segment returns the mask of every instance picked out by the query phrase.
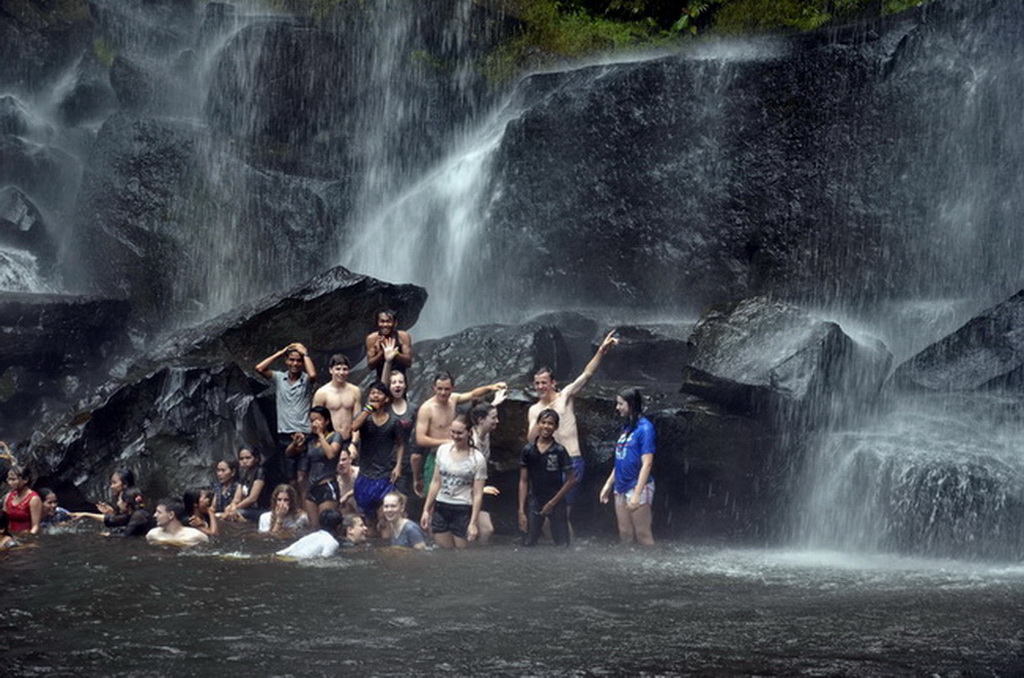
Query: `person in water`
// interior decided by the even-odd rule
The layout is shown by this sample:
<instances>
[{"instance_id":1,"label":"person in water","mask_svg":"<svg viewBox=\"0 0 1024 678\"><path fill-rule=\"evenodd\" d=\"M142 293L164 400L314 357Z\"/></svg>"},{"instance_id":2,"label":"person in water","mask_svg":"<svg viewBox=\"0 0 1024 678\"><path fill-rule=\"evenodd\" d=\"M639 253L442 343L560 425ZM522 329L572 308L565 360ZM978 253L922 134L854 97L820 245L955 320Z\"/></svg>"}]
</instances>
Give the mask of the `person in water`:
<instances>
[{"instance_id":1,"label":"person in water","mask_svg":"<svg viewBox=\"0 0 1024 678\"><path fill-rule=\"evenodd\" d=\"M411 336L407 331L397 329L398 320L396 311L389 309L381 309L376 316L377 330L366 336L365 343L367 367L377 373L377 378L384 382L383 373L385 358L385 350L389 348L395 352L390 363L393 368L407 371L411 366L413 361Z\"/></svg>"},{"instance_id":2,"label":"person in water","mask_svg":"<svg viewBox=\"0 0 1024 678\"><path fill-rule=\"evenodd\" d=\"M603 357L611 347L619 342L613 329L606 335L592 358L578 377L563 389L559 390L551 368L542 366L534 375L534 387L539 400L528 409L528 426L527 441L532 442L538 438L537 422L540 412L547 409L552 409L559 415L560 423L554 439L566 449L573 464L576 482L575 488L581 488L585 474L585 463L578 437L578 431L574 407L574 398L589 382L596 372ZM571 519L572 507L579 497L578 490L572 491L566 499L566 509L571 531Z\"/></svg>"},{"instance_id":3,"label":"person in water","mask_svg":"<svg viewBox=\"0 0 1024 678\"><path fill-rule=\"evenodd\" d=\"M124 487L114 502L114 509L116 513L108 515L100 513L78 512L71 512L72 518L76 520L84 518L103 523L109 530L104 534L109 535L129 537L144 536L154 525L151 514L145 509L145 503L140 491L133 487Z\"/></svg>"},{"instance_id":4,"label":"person in water","mask_svg":"<svg viewBox=\"0 0 1024 678\"><path fill-rule=\"evenodd\" d=\"M184 492L183 496L184 514L188 518L182 522L189 526L199 530L209 537L215 537L219 535L218 519L213 506L216 492L210 488L200 488Z\"/></svg>"},{"instance_id":5,"label":"person in water","mask_svg":"<svg viewBox=\"0 0 1024 678\"><path fill-rule=\"evenodd\" d=\"M239 484L237 480L238 472L238 463L233 459L217 461L214 466L214 470L216 481L212 486L214 495L213 510L219 514L223 514L232 503L237 495Z\"/></svg>"},{"instance_id":6,"label":"person in water","mask_svg":"<svg viewBox=\"0 0 1024 678\"><path fill-rule=\"evenodd\" d=\"M287 557L297 559L305 559L334 556L340 546L335 534L342 523L342 517L339 512L334 509L325 509L320 516L320 525L319 529L301 538L289 546L276 552L277 556Z\"/></svg>"},{"instance_id":7,"label":"person in water","mask_svg":"<svg viewBox=\"0 0 1024 678\"><path fill-rule=\"evenodd\" d=\"M407 496L415 496L412 473L411 458L415 449L415 442L412 435L415 426L417 407L407 399L408 385L406 373L400 370L391 370L389 356L393 357L395 353L393 349L385 349L385 366L380 382L387 384L391 401L388 407L390 414L396 418L405 451L401 474L395 488Z\"/></svg>"},{"instance_id":8,"label":"person in water","mask_svg":"<svg viewBox=\"0 0 1024 678\"><path fill-rule=\"evenodd\" d=\"M566 449L553 438L559 424L559 415L554 409L546 409L539 413L536 424L537 438L522 450L518 494L518 526L523 533L523 546L535 546L539 539L546 518L550 521L551 534L554 544L568 546L570 542L566 501L566 497L576 481L573 465Z\"/></svg>"},{"instance_id":9,"label":"person in water","mask_svg":"<svg viewBox=\"0 0 1024 678\"><path fill-rule=\"evenodd\" d=\"M73 514L74 518L86 518L102 522L106 528L113 530L126 527L131 516L121 512L118 508L119 502L124 490L136 487L135 473L129 469L122 468L114 471L111 475L109 485L110 497L109 502L99 501L94 504L99 513L87 512L77 512Z\"/></svg>"},{"instance_id":10,"label":"person in water","mask_svg":"<svg viewBox=\"0 0 1024 678\"><path fill-rule=\"evenodd\" d=\"M313 406L309 412L311 431L304 442L306 456L308 460L308 487L304 504L305 511L313 528L317 530L319 513L328 509L337 509L340 496L340 491L336 477L337 459L343 445L342 436L333 429L330 412L324 406ZM294 442L289 451L295 446Z\"/></svg>"},{"instance_id":11,"label":"person in water","mask_svg":"<svg viewBox=\"0 0 1024 678\"><path fill-rule=\"evenodd\" d=\"M360 511L365 516L373 535L377 530L377 514L384 496L395 489L395 484L400 477L404 453L404 443L398 419L389 412L390 396L388 387L380 382L374 382L367 390L367 403L353 424L353 428L360 431L359 474L355 481L355 499Z\"/></svg>"},{"instance_id":12,"label":"person in water","mask_svg":"<svg viewBox=\"0 0 1024 678\"><path fill-rule=\"evenodd\" d=\"M468 414L458 414L450 424L450 441L438 448L433 478L421 518L420 525L423 530L431 530L436 544L442 548L466 548L468 543L477 539L479 532L478 520L482 504L483 489L487 475L487 466L482 455L472 447Z\"/></svg>"},{"instance_id":13,"label":"person in water","mask_svg":"<svg viewBox=\"0 0 1024 678\"><path fill-rule=\"evenodd\" d=\"M268 491L266 480L266 475L261 458L254 448L242 447L237 451L237 457L239 470L238 479L238 486L234 499L225 510L223 516L225 520L243 522L256 522L267 507L266 495Z\"/></svg>"},{"instance_id":14,"label":"person in water","mask_svg":"<svg viewBox=\"0 0 1024 678\"><path fill-rule=\"evenodd\" d=\"M343 523L345 534L344 538L340 543L341 548L351 548L367 544L368 534L368 527L363 517L356 514L344 516Z\"/></svg>"},{"instance_id":15,"label":"person in water","mask_svg":"<svg viewBox=\"0 0 1024 678\"><path fill-rule=\"evenodd\" d=\"M352 424L359 411L362 396L360 388L348 381L351 368L348 357L339 353L330 357L330 370L331 380L315 392L312 402L313 406L327 408L333 429L341 436L343 449L350 449L355 454L354 442L359 438L353 433Z\"/></svg>"},{"instance_id":16,"label":"person in water","mask_svg":"<svg viewBox=\"0 0 1024 678\"><path fill-rule=\"evenodd\" d=\"M43 504L42 519L41 525L45 528L51 527L71 521L73 518L71 512L59 506L58 498L56 494L52 489L44 487L37 490Z\"/></svg>"},{"instance_id":17,"label":"person in water","mask_svg":"<svg viewBox=\"0 0 1024 678\"><path fill-rule=\"evenodd\" d=\"M454 386L453 376L446 372L436 374L433 383L434 395L421 405L417 412L415 432L415 440L417 448L411 459L415 493L422 497L434 475L432 470L437 456L429 453L450 442L449 433L451 424L456 415L456 406L461 403L479 399L490 393L508 389L504 381L476 388L468 392L460 393L453 392Z\"/></svg>"},{"instance_id":18,"label":"person in water","mask_svg":"<svg viewBox=\"0 0 1024 678\"><path fill-rule=\"evenodd\" d=\"M631 388L620 392L616 397L616 412L626 420L616 444L614 467L599 495L600 503L608 503L613 490L617 524L621 542L627 544L635 541L642 546L653 546L654 542L651 527L652 517L651 508L655 486L651 475L655 450L655 430L650 421L642 415L642 396L639 389Z\"/></svg>"},{"instance_id":19,"label":"person in water","mask_svg":"<svg viewBox=\"0 0 1024 678\"><path fill-rule=\"evenodd\" d=\"M310 431L307 416L311 395L316 382L317 372L307 349L302 343L293 342L269 356L256 365L255 370L270 381L275 392L277 419L277 448L284 460L284 472L301 496L305 491L307 469L304 456L289 457L286 453L288 446L297 439L301 440ZM285 359L286 371L271 370L271 366L283 355Z\"/></svg>"},{"instance_id":20,"label":"person in water","mask_svg":"<svg viewBox=\"0 0 1024 678\"><path fill-rule=\"evenodd\" d=\"M381 507L381 513L386 526L383 536L389 540L389 545L419 549L426 549L426 537L419 525L406 517L406 496L398 491L393 491L385 495Z\"/></svg>"},{"instance_id":21,"label":"person in water","mask_svg":"<svg viewBox=\"0 0 1024 678\"><path fill-rule=\"evenodd\" d=\"M481 453L489 467L490 457L490 435L496 428L499 422L497 406L505 400L508 391L502 390L497 392L491 403L479 402L473 405L469 412L469 416L472 427L472 438L475 448ZM500 492L497 488L485 482L484 493L484 503L481 510L479 520L480 533L478 538L481 545L486 545L494 532L489 505Z\"/></svg>"},{"instance_id":22,"label":"person in water","mask_svg":"<svg viewBox=\"0 0 1024 678\"><path fill-rule=\"evenodd\" d=\"M154 515L157 525L146 534L146 540L151 543L164 544L187 547L207 543L210 538L198 529L184 525L182 521L185 516L185 510L183 505L178 499L167 498L160 501L157 505Z\"/></svg>"},{"instance_id":23,"label":"person in water","mask_svg":"<svg viewBox=\"0 0 1024 678\"><path fill-rule=\"evenodd\" d=\"M339 453L336 474L340 496L338 504L340 512L345 515L358 513L358 508L354 497L356 481L359 475L360 469L353 464L354 456L350 450L343 448Z\"/></svg>"},{"instance_id":24,"label":"person in water","mask_svg":"<svg viewBox=\"0 0 1024 678\"><path fill-rule=\"evenodd\" d=\"M35 535L40 533L43 511L42 500L37 492L31 489L28 470L15 466L10 468L7 475L7 483L10 489L3 501L3 510L7 516L10 531L14 533L25 532Z\"/></svg>"},{"instance_id":25,"label":"person in water","mask_svg":"<svg viewBox=\"0 0 1024 678\"><path fill-rule=\"evenodd\" d=\"M260 516L258 523L258 532L263 533L279 534L291 532L308 526L309 522L306 513L300 509L298 495L293 486L289 484L279 484L272 493L272 508Z\"/></svg>"}]
</instances>

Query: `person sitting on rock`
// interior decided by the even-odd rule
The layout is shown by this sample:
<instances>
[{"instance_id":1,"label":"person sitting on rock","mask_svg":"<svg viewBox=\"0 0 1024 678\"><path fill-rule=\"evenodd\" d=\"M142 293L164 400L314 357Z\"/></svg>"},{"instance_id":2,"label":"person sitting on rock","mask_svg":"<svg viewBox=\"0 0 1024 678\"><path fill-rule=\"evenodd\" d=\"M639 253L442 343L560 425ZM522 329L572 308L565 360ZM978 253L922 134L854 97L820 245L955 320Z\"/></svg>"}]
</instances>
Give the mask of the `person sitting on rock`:
<instances>
[{"instance_id":1,"label":"person sitting on rock","mask_svg":"<svg viewBox=\"0 0 1024 678\"><path fill-rule=\"evenodd\" d=\"M409 369L413 363L412 342L411 335L407 331L397 329L397 313L391 309L381 309L376 316L377 330L367 335L365 342L367 365L368 369L376 370L378 380L382 379L382 373L384 366L384 355L385 347L390 346L396 348L397 352L392 362L392 367L403 372Z\"/></svg>"}]
</instances>

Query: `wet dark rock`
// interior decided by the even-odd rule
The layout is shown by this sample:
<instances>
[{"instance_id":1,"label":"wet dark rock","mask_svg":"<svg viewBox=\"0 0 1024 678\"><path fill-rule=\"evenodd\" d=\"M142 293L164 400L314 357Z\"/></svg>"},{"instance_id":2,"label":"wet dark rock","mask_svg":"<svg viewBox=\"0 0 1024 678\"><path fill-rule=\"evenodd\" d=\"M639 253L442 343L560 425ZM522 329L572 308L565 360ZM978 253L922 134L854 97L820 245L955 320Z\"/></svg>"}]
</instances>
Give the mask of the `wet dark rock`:
<instances>
[{"instance_id":1,"label":"wet dark rock","mask_svg":"<svg viewBox=\"0 0 1024 678\"><path fill-rule=\"evenodd\" d=\"M773 416L786 413L809 417L810 422L843 413L832 409L832 399L843 397L842 408L849 407L851 399L870 400L878 393L890 367L892 357L879 341L870 346L860 345L845 334L836 323L821 320L796 307L764 298L754 298L709 309L695 327L692 337L693 357L684 372L683 391L722 405L735 412Z\"/></svg>"},{"instance_id":2,"label":"wet dark rock","mask_svg":"<svg viewBox=\"0 0 1024 678\"><path fill-rule=\"evenodd\" d=\"M614 347L601 365L602 374L609 379L638 385L676 383L685 365L689 363L693 349L688 340L692 327L688 322L679 324L637 325L625 325L615 328L620 342ZM595 342L591 354L598 347Z\"/></svg>"},{"instance_id":3,"label":"wet dark rock","mask_svg":"<svg viewBox=\"0 0 1024 678\"><path fill-rule=\"evenodd\" d=\"M34 138L38 140L43 140L52 134L52 129L37 119L28 111L23 102L13 95L2 95L0 99L0 135L9 135Z\"/></svg>"},{"instance_id":4,"label":"wet dark rock","mask_svg":"<svg viewBox=\"0 0 1024 678\"><path fill-rule=\"evenodd\" d=\"M326 372L326 359L331 353L344 352L356 363L362 354L364 337L373 329L375 313L382 308L394 308L407 328L414 325L427 298L427 292L419 286L393 284L355 273L339 266L331 269L295 288L259 299L196 327L176 332L168 343L150 354L139 364L203 364L233 361L248 369L268 355L294 341L305 344Z\"/></svg>"},{"instance_id":5,"label":"wet dark rock","mask_svg":"<svg viewBox=\"0 0 1024 678\"><path fill-rule=\"evenodd\" d=\"M36 205L20 190L12 186L0 188L0 245L6 245L28 251L39 259L51 264L56 255L56 243L47 231L43 216Z\"/></svg>"},{"instance_id":6,"label":"wet dark rock","mask_svg":"<svg viewBox=\"0 0 1024 678\"><path fill-rule=\"evenodd\" d=\"M93 24L87 0L70 0L66 2L38 2L30 0L9 0L0 4L0 86L31 87L54 80L65 67L69 65L88 44L92 36Z\"/></svg>"},{"instance_id":7,"label":"wet dark rock","mask_svg":"<svg viewBox=\"0 0 1024 678\"><path fill-rule=\"evenodd\" d=\"M1024 390L1024 289L1007 300L981 313L955 332L926 348L896 369L892 381L901 388L935 391L966 391L980 389L1006 389L1018 391Z\"/></svg>"},{"instance_id":8,"label":"wet dark rock","mask_svg":"<svg viewBox=\"0 0 1024 678\"><path fill-rule=\"evenodd\" d=\"M263 388L233 363L191 368L162 367L132 382L117 384L79 413L40 433L29 449L32 466L43 481L77 489L79 496L68 501L104 499L108 494L107 484L111 472L123 466L134 470L142 490L152 498L182 493L186 489L210 485L214 461L230 457L239 445L246 444L268 452L273 449L271 433L257 405L255 394Z\"/></svg>"},{"instance_id":9,"label":"wet dark rock","mask_svg":"<svg viewBox=\"0 0 1024 678\"><path fill-rule=\"evenodd\" d=\"M74 191L80 166L76 159L61 149L37 143L10 135L0 136L0 186L15 185L40 204L56 209L65 208L74 197Z\"/></svg>"},{"instance_id":10,"label":"wet dark rock","mask_svg":"<svg viewBox=\"0 0 1024 678\"><path fill-rule=\"evenodd\" d=\"M97 123L104 119L117 107L117 97L110 83L110 69L101 62L95 54L89 53L84 55L75 70L75 84L63 97L58 105L57 113L65 126L73 126Z\"/></svg>"},{"instance_id":11,"label":"wet dark rock","mask_svg":"<svg viewBox=\"0 0 1024 678\"><path fill-rule=\"evenodd\" d=\"M125 320L129 304L122 300L47 294L0 292L0 366L21 365L41 371L60 370L69 367L95 366L123 347Z\"/></svg>"}]
</instances>

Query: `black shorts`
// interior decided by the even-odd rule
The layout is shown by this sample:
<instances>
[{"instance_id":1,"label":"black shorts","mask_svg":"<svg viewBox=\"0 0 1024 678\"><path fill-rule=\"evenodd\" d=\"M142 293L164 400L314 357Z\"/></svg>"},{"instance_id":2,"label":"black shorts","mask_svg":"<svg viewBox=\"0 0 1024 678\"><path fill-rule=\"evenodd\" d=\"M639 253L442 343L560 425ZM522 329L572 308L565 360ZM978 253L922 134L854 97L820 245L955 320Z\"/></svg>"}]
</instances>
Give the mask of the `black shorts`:
<instances>
[{"instance_id":1,"label":"black shorts","mask_svg":"<svg viewBox=\"0 0 1024 678\"><path fill-rule=\"evenodd\" d=\"M436 501L431 522L431 531L436 534L450 532L455 536L467 540L467 533L472 513L472 507L468 505L455 505Z\"/></svg>"},{"instance_id":2,"label":"black shorts","mask_svg":"<svg viewBox=\"0 0 1024 678\"><path fill-rule=\"evenodd\" d=\"M330 501L337 502L340 497L340 488L336 480L330 480L325 483L313 486L309 490L307 494L307 499L319 505Z\"/></svg>"}]
</instances>

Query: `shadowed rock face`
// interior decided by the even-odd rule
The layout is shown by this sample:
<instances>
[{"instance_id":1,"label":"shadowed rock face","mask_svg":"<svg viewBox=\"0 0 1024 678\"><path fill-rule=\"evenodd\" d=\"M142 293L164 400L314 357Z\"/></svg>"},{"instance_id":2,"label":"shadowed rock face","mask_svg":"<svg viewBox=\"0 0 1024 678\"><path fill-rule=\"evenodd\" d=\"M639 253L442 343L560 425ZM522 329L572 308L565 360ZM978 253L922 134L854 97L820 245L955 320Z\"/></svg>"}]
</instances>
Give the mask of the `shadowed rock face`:
<instances>
[{"instance_id":1,"label":"shadowed rock face","mask_svg":"<svg viewBox=\"0 0 1024 678\"><path fill-rule=\"evenodd\" d=\"M955 332L928 347L898 367L893 376L894 383L901 388L935 391L966 391L991 388L1024 391L1024 290L1005 301L981 313Z\"/></svg>"},{"instance_id":2,"label":"shadowed rock face","mask_svg":"<svg viewBox=\"0 0 1024 678\"><path fill-rule=\"evenodd\" d=\"M697 325L691 338L694 349L693 357L684 374L683 391L720 404L738 413L773 415L790 411L816 425L832 417L831 402L840 397L845 407L858 398L867 402L877 395L890 367L892 356L879 342L872 346L862 346L846 335L837 324L820 320L796 307L762 298L754 298L708 310Z\"/></svg>"}]
</instances>

